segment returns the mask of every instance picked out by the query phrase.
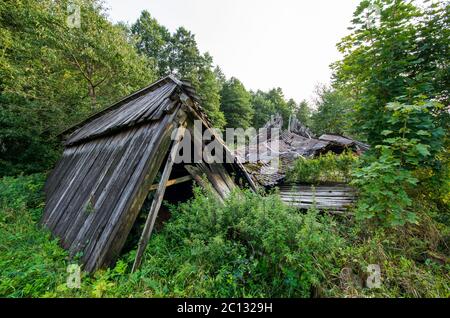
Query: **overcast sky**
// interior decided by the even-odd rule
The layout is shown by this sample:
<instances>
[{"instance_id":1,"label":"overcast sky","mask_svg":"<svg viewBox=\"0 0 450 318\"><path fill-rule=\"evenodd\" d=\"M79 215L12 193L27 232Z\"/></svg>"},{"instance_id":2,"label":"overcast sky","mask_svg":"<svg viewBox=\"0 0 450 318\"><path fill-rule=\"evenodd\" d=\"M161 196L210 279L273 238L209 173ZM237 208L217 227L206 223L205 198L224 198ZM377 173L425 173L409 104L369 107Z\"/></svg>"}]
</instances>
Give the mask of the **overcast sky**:
<instances>
[{"instance_id":1,"label":"overcast sky","mask_svg":"<svg viewBox=\"0 0 450 318\"><path fill-rule=\"evenodd\" d=\"M315 84L320 83L329 83L331 73L328 66L340 57L335 45L341 38L349 33L348 28L354 10L359 2L358 0L126 0L106 0L110 18L114 22L122 21L132 23L139 17L141 11L145 9L172 32L181 25L194 33L200 50L212 54L215 63L221 67L227 77L235 76L243 82L247 89L255 90L260 89L265 90L275 87L282 87L286 98L293 98L298 101L305 98L311 99Z\"/></svg>"}]
</instances>

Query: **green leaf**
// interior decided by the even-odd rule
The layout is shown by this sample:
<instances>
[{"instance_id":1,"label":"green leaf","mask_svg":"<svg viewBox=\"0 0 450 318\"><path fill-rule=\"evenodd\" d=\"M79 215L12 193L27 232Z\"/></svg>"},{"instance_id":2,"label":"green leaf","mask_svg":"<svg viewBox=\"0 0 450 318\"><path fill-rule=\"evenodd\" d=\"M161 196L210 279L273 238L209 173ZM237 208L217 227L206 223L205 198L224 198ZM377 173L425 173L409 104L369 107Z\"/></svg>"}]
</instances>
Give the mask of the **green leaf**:
<instances>
[{"instance_id":1,"label":"green leaf","mask_svg":"<svg viewBox=\"0 0 450 318\"><path fill-rule=\"evenodd\" d=\"M431 154L428 149L430 147L427 145L421 144L417 144L416 147L416 149L419 153L420 154L425 157L429 156Z\"/></svg>"},{"instance_id":2,"label":"green leaf","mask_svg":"<svg viewBox=\"0 0 450 318\"><path fill-rule=\"evenodd\" d=\"M422 136L430 136L432 135L428 132L423 130L420 130L416 132L417 135Z\"/></svg>"}]
</instances>

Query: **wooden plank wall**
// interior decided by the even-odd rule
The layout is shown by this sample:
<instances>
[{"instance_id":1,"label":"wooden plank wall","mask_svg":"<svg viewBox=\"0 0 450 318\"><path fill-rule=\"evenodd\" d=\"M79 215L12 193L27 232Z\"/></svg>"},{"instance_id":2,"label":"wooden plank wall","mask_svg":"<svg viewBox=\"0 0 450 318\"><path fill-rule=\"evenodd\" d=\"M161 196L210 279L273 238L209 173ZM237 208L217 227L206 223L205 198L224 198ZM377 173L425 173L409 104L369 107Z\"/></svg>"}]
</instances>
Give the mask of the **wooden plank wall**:
<instances>
[{"instance_id":1,"label":"wooden plank wall","mask_svg":"<svg viewBox=\"0 0 450 318\"><path fill-rule=\"evenodd\" d=\"M174 128L187 119L186 110L190 115L189 123L192 128L194 118L203 120L204 126L208 127L206 121L198 112L200 108L193 102L192 98L183 93L185 86L170 76L110 107L108 111L103 111L84 122L74 126L75 131L68 137L65 150L61 159L46 182L46 206L41 223L52 231L53 235L61 239L61 245L69 251L71 256L79 255L86 271L91 272L99 268L110 265L118 256L141 208L158 171L167 155ZM232 191L235 185L230 175L222 164L211 164L199 163L194 165L197 173L204 174L222 199ZM246 175L245 171L237 162L232 168Z\"/></svg>"},{"instance_id":2,"label":"wooden plank wall","mask_svg":"<svg viewBox=\"0 0 450 318\"><path fill-rule=\"evenodd\" d=\"M166 155L171 141L170 136L174 127L175 112L167 115L160 120L126 130L117 134L97 139L75 146L66 148L62 158L47 181L46 187L47 203L41 223L50 229L54 235L60 238L62 246L69 250L71 256L81 255L81 260L85 265L84 270L91 271L110 264L119 253L143 203L149 187L152 183Z\"/></svg>"}]
</instances>

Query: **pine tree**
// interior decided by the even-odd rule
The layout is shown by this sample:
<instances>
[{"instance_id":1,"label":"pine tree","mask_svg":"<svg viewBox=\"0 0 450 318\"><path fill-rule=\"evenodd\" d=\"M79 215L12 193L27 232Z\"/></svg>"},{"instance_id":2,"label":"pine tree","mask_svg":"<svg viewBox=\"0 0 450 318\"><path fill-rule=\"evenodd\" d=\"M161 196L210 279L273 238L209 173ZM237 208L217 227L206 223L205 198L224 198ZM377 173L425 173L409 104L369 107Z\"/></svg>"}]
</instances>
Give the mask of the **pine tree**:
<instances>
[{"instance_id":1,"label":"pine tree","mask_svg":"<svg viewBox=\"0 0 450 318\"><path fill-rule=\"evenodd\" d=\"M245 129L251 126L254 112L251 102L251 96L249 92L247 92L243 84L236 78L233 77L225 83L222 90L221 95L222 100L221 107L226 119L227 127L236 128L243 128Z\"/></svg>"},{"instance_id":2,"label":"pine tree","mask_svg":"<svg viewBox=\"0 0 450 318\"><path fill-rule=\"evenodd\" d=\"M311 124L311 108L310 108L308 103L306 100L302 100L299 104L297 108L296 114L296 118L304 125L308 128Z\"/></svg>"}]
</instances>

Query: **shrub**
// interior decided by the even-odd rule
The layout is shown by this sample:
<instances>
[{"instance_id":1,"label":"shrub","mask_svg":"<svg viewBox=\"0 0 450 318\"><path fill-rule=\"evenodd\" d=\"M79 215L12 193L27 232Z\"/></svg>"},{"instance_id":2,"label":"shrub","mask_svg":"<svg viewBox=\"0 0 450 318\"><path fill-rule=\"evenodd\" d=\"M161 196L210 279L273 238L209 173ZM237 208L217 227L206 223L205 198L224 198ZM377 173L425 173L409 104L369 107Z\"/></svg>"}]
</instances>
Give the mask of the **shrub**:
<instances>
[{"instance_id":1,"label":"shrub","mask_svg":"<svg viewBox=\"0 0 450 318\"><path fill-rule=\"evenodd\" d=\"M177 207L172 207L173 220L167 224L166 228L153 239L147 250L148 254L141 271L142 277L151 277L151 282L146 286L156 288L156 295L167 294L171 296L242 297L254 296L267 297L307 297L311 295L312 289L325 279L325 271L330 270L335 253L342 242L334 233L333 223L311 211L304 215L284 205L276 195L266 197L247 191L234 193L223 205L202 194L197 189L195 197L190 201Z\"/></svg>"},{"instance_id":2,"label":"shrub","mask_svg":"<svg viewBox=\"0 0 450 318\"><path fill-rule=\"evenodd\" d=\"M430 102L413 105L406 105L398 103L391 103L386 106L385 113L389 127L382 132L385 137L382 144L374 147L374 152L371 156L366 158L366 164L354 172L352 184L358 186L360 190L360 198L357 210L357 218L362 219L374 219L387 226L398 226L407 223L418 223L416 212L411 208L413 201L410 195L412 188L416 186L420 180L415 176L420 176L419 172L428 169L432 176L426 183L433 186L434 190L421 186L423 192L439 192L440 187L448 188L448 181L441 176L448 176L448 172L443 166L442 154L443 150L445 135L442 127L436 122L435 113L442 108L441 104Z\"/></svg>"},{"instance_id":3,"label":"shrub","mask_svg":"<svg viewBox=\"0 0 450 318\"><path fill-rule=\"evenodd\" d=\"M330 152L324 155L309 159L305 158L300 158L295 161L293 168L288 171L286 177L288 182L297 182L314 183L316 184L322 182L346 182L350 181L352 169L358 163L358 157L349 151L339 155Z\"/></svg>"},{"instance_id":4,"label":"shrub","mask_svg":"<svg viewBox=\"0 0 450 318\"><path fill-rule=\"evenodd\" d=\"M383 154L379 159L355 171L353 175L354 179L351 184L357 186L359 190L359 199L356 211L356 216L358 220L371 219L378 222L383 225L395 226L399 225L403 225L407 222L412 223L417 223L417 218L415 213L407 208L412 205L412 199L407 195L407 190L416 185L418 180L412 176L411 172L401 168L401 162L393 156L389 149L384 149Z\"/></svg>"}]
</instances>

